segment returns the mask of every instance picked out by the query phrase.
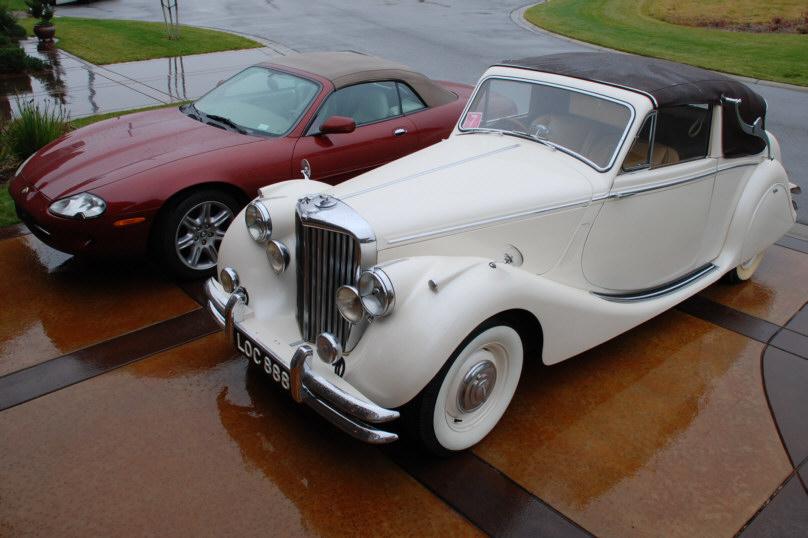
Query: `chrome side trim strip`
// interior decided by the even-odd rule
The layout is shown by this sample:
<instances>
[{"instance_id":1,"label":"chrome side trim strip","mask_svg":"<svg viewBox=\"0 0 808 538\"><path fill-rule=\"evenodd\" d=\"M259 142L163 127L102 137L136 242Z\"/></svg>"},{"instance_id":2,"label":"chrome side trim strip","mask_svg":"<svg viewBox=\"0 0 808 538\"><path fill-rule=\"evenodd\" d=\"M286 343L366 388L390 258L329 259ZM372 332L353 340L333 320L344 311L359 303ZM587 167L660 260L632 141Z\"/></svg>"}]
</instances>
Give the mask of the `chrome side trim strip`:
<instances>
[{"instance_id":1,"label":"chrome side trim strip","mask_svg":"<svg viewBox=\"0 0 808 538\"><path fill-rule=\"evenodd\" d=\"M494 150L458 161L452 162L432 169L419 172L415 174L394 180L340 197L343 200L392 185L441 171L456 166L470 162L506 151L520 147L522 144L514 144L512 145Z\"/></svg>"},{"instance_id":2,"label":"chrome side trim strip","mask_svg":"<svg viewBox=\"0 0 808 538\"><path fill-rule=\"evenodd\" d=\"M605 199L619 199L635 195L663 189L699 180L735 169L740 168L757 166L758 163L743 163L724 167L708 172L694 176L671 181L663 184L654 185L621 191L609 194Z\"/></svg>"},{"instance_id":3,"label":"chrome side trim strip","mask_svg":"<svg viewBox=\"0 0 808 538\"><path fill-rule=\"evenodd\" d=\"M465 224L397 238L391 239L386 242L389 244L394 244L415 239L419 239L427 237L466 229L506 221L523 217L536 215L561 209L565 209L579 206L584 207L590 205L591 200L587 199L586 200L576 201L545 208L527 211L523 212Z\"/></svg>"},{"instance_id":4,"label":"chrome side trim strip","mask_svg":"<svg viewBox=\"0 0 808 538\"><path fill-rule=\"evenodd\" d=\"M619 199L644 193L650 192L684 184L697 181L717 174L716 170L712 170L695 176L679 179L665 183L653 185L612 193L608 197L608 199Z\"/></svg>"},{"instance_id":5,"label":"chrome side trim strip","mask_svg":"<svg viewBox=\"0 0 808 538\"><path fill-rule=\"evenodd\" d=\"M631 293L623 294L607 294L595 292L590 292L599 298L614 302L633 302L654 299L674 292L713 272L718 267L712 264L708 265L682 278L671 283L658 288Z\"/></svg>"}]
</instances>

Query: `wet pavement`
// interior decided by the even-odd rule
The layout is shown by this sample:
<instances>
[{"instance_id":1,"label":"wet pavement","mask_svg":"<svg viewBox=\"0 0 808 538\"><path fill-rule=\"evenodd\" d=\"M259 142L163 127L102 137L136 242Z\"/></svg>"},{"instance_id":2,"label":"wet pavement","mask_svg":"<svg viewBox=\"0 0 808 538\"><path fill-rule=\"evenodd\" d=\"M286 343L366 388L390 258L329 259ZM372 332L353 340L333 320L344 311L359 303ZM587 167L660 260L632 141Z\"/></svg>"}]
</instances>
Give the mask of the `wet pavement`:
<instances>
[{"instance_id":1,"label":"wet pavement","mask_svg":"<svg viewBox=\"0 0 808 538\"><path fill-rule=\"evenodd\" d=\"M72 119L98 114L123 111L186 101L198 98L221 81L248 66L290 52L280 45L267 42L267 46L245 50L97 66L50 46L42 45L33 37L20 42L27 54L44 59L55 67L52 71L29 76L0 76L0 115L11 117L18 113L17 99L30 100L48 107L62 106Z\"/></svg>"},{"instance_id":2,"label":"wet pavement","mask_svg":"<svg viewBox=\"0 0 808 538\"><path fill-rule=\"evenodd\" d=\"M5 300L0 316L0 536L161 535L306 535L599 536L804 536L808 525L808 283L808 240L789 235L770 248L753 280L738 286L718 284L672 310L599 347L554 367L528 366L511 407L492 434L472 450L450 459L429 458L403 441L377 448L350 439L249 369L201 307L201 283L174 284L142 261L85 261L51 250L20 225L0 230L0 294Z\"/></svg>"}]
</instances>

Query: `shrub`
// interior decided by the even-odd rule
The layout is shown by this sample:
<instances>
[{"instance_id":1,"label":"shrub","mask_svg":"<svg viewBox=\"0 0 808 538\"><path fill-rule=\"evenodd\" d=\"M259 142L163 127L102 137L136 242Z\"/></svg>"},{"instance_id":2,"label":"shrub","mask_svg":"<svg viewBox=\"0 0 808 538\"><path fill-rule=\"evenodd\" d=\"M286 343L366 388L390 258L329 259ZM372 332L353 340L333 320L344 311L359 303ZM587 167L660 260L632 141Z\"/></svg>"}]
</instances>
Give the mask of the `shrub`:
<instances>
[{"instance_id":1,"label":"shrub","mask_svg":"<svg viewBox=\"0 0 808 538\"><path fill-rule=\"evenodd\" d=\"M15 45L8 45L4 46L0 46L0 74L21 73L25 71L27 66L26 61L26 55L22 49Z\"/></svg>"},{"instance_id":2,"label":"shrub","mask_svg":"<svg viewBox=\"0 0 808 538\"><path fill-rule=\"evenodd\" d=\"M26 31L22 26L18 24L16 18L8 6L7 2L0 1L0 36L12 37L16 38L25 37Z\"/></svg>"},{"instance_id":3,"label":"shrub","mask_svg":"<svg viewBox=\"0 0 808 538\"><path fill-rule=\"evenodd\" d=\"M32 100L20 102L19 97L16 102L19 116L8 123L6 132L4 137L9 151L21 161L63 134L68 131L67 114L63 106L54 104L52 108L48 102L41 106Z\"/></svg>"}]
</instances>

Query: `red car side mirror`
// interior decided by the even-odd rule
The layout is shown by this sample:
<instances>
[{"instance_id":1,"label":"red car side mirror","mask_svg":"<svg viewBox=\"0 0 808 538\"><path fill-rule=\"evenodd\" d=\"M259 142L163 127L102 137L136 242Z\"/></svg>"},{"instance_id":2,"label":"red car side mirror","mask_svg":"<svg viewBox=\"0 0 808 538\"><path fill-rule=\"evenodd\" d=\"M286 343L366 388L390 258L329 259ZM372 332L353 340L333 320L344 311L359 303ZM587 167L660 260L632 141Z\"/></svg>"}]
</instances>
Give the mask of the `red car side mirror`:
<instances>
[{"instance_id":1,"label":"red car side mirror","mask_svg":"<svg viewBox=\"0 0 808 538\"><path fill-rule=\"evenodd\" d=\"M354 131L356 127L356 123L352 118L340 116L331 116L323 123L320 129L321 133L325 134L332 133L350 133Z\"/></svg>"}]
</instances>

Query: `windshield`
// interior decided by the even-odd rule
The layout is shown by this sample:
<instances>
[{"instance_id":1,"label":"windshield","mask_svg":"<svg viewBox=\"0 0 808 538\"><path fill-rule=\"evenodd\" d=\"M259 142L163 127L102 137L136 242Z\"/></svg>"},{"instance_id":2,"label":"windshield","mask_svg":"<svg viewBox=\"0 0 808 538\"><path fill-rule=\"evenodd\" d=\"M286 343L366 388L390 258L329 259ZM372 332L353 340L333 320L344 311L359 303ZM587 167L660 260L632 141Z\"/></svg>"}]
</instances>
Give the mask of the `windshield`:
<instances>
[{"instance_id":1,"label":"windshield","mask_svg":"<svg viewBox=\"0 0 808 538\"><path fill-rule=\"evenodd\" d=\"M267 136L282 136L296 125L311 103L318 92L320 85L312 80L288 73L257 66L253 66L242 71L215 88L197 101L187 112L201 114L200 120L212 123L244 133Z\"/></svg>"},{"instance_id":2,"label":"windshield","mask_svg":"<svg viewBox=\"0 0 808 538\"><path fill-rule=\"evenodd\" d=\"M608 169L612 164L633 117L633 110L625 104L602 97L568 88L515 79L491 78L482 82L460 123L460 130L468 132L487 131L529 137L553 146L577 157L600 170Z\"/></svg>"}]
</instances>

